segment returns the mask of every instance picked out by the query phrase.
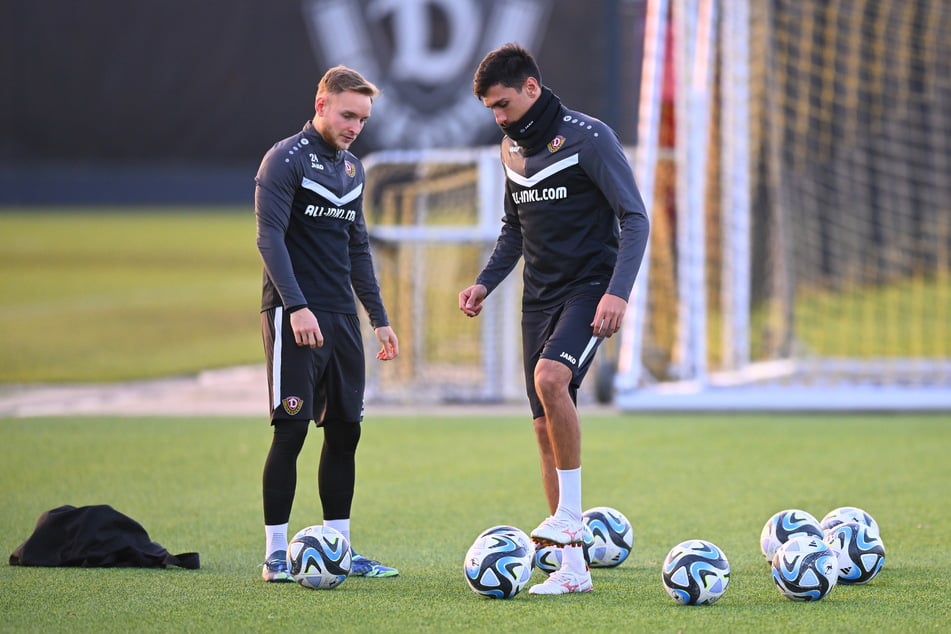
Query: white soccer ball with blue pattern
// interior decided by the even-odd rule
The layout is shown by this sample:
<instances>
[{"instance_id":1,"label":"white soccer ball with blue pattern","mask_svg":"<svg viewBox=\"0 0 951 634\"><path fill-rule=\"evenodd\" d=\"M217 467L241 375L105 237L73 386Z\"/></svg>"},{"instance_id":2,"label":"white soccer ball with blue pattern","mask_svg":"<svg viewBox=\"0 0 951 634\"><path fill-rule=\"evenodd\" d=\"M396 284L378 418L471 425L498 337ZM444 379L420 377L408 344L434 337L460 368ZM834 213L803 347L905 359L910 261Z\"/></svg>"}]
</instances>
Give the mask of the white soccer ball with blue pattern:
<instances>
[{"instance_id":1,"label":"white soccer ball with blue pattern","mask_svg":"<svg viewBox=\"0 0 951 634\"><path fill-rule=\"evenodd\" d=\"M843 506L829 511L820 521L820 525L824 532L826 532L838 525L851 522L863 524L873 529L876 534L880 534L879 526L874 518L861 508L850 506Z\"/></svg>"},{"instance_id":2,"label":"white soccer ball with blue pattern","mask_svg":"<svg viewBox=\"0 0 951 634\"><path fill-rule=\"evenodd\" d=\"M514 537L520 544L524 546L526 550L532 554L532 562L534 567L534 557L535 545L527 533L517 527L509 525L496 525L485 530L479 534L478 538L493 534L502 534Z\"/></svg>"},{"instance_id":3,"label":"white soccer ball with blue pattern","mask_svg":"<svg viewBox=\"0 0 951 634\"><path fill-rule=\"evenodd\" d=\"M695 539L682 542L670 550L665 559L662 568L662 580L664 588L673 599L684 605L708 605L717 601L726 592L730 579L730 565L724 553L715 544L704 540Z\"/></svg>"},{"instance_id":4,"label":"white soccer ball with blue pattern","mask_svg":"<svg viewBox=\"0 0 951 634\"><path fill-rule=\"evenodd\" d=\"M287 554L290 574L301 586L312 589L330 589L335 588L344 582L350 574L352 566L352 555L349 543L341 533L333 528L321 525L308 526L297 533L289 542Z\"/></svg>"},{"instance_id":5,"label":"white soccer ball with blue pattern","mask_svg":"<svg viewBox=\"0 0 951 634\"><path fill-rule=\"evenodd\" d=\"M771 565L773 579L780 593L787 598L794 601L814 601L823 599L834 589L838 580L838 564L836 554L828 544L821 538L809 535L792 537L776 551Z\"/></svg>"},{"instance_id":6,"label":"white soccer ball with blue pattern","mask_svg":"<svg viewBox=\"0 0 951 634\"><path fill-rule=\"evenodd\" d=\"M876 528L857 522L838 523L828 530L824 540L836 554L838 569L838 582L846 584L863 584L872 580L881 570L885 562L885 548Z\"/></svg>"},{"instance_id":7,"label":"white soccer ball with blue pattern","mask_svg":"<svg viewBox=\"0 0 951 634\"><path fill-rule=\"evenodd\" d=\"M760 541L761 551L767 563L771 563L778 548L793 537L806 536L812 536L823 540L824 534L819 522L812 514L800 509L786 509L775 514L767 521L761 532Z\"/></svg>"},{"instance_id":8,"label":"white soccer ball with blue pattern","mask_svg":"<svg viewBox=\"0 0 951 634\"><path fill-rule=\"evenodd\" d=\"M503 533L495 533L478 537L467 551L464 563L464 573L467 584L472 591L482 596L495 599L509 599L515 597L528 582L532 574L532 553L512 535Z\"/></svg>"},{"instance_id":9,"label":"white soccer ball with blue pattern","mask_svg":"<svg viewBox=\"0 0 951 634\"><path fill-rule=\"evenodd\" d=\"M550 574L561 568L563 556L563 546L557 545L536 545L534 555L534 565L546 574ZM582 546L584 559L587 565L591 566L591 553L594 542L594 536L590 528L585 523L583 526L583 537Z\"/></svg>"},{"instance_id":10,"label":"white soccer ball with blue pattern","mask_svg":"<svg viewBox=\"0 0 951 634\"><path fill-rule=\"evenodd\" d=\"M589 549L590 566L608 568L618 566L626 560L632 551L634 543L634 531L631 523L625 515L618 510L610 507L600 506L585 510L582 517L585 524L592 534L593 542Z\"/></svg>"}]
</instances>

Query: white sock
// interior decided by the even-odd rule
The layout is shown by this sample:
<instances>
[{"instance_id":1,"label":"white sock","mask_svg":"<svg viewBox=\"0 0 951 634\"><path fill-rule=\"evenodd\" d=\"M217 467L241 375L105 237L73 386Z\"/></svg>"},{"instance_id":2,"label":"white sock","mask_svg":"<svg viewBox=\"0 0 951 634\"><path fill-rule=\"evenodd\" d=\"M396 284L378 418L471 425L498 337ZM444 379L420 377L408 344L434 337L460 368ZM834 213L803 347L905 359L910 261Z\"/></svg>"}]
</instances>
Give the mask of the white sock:
<instances>
[{"instance_id":1,"label":"white sock","mask_svg":"<svg viewBox=\"0 0 951 634\"><path fill-rule=\"evenodd\" d=\"M587 565L585 562L582 546L576 545L573 546L569 545L562 548L562 569L577 573L584 573L587 569Z\"/></svg>"},{"instance_id":2,"label":"white sock","mask_svg":"<svg viewBox=\"0 0 951 634\"><path fill-rule=\"evenodd\" d=\"M568 517L575 521L582 521L581 492L581 467L576 469L566 470L556 469L559 486L559 500L556 515L563 517Z\"/></svg>"},{"instance_id":3,"label":"white sock","mask_svg":"<svg viewBox=\"0 0 951 634\"><path fill-rule=\"evenodd\" d=\"M286 551L288 546L287 534L288 528L288 523L277 525L265 525L266 545L265 558L269 557L274 552L280 550Z\"/></svg>"},{"instance_id":4,"label":"white sock","mask_svg":"<svg viewBox=\"0 0 951 634\"><path fill-rule=\"evenodd\" d=\"M323 525L337 530L344 536L348 543L350 542L350 519L324 520Z\"/></svg>"}]
</instances>

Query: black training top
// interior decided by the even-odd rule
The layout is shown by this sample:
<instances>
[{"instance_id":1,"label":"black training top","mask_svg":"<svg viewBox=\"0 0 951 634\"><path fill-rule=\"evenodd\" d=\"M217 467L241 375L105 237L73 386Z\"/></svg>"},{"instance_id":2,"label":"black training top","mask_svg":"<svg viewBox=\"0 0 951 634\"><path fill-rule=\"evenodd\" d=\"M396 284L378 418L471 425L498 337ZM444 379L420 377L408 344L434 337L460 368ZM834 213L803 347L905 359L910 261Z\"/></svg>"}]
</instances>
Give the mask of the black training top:
<instances>
[{"instance_id":1,"label":"black training top","mask_svg":"<svg viewBox=\"0 0 951 634\"><path fill-rule=\"evenodd\" d=\"M551 115L527 123L522 132L534 124L538 128L523 136L524 147L512 138L513 130L501 141L501 159L506 175L503 225L492 254L477 280L491 292L516 265L520 256L524 256L523 287L523 310L537 310L559 304L575 292L598 289L628 300L646 247L649 231L649 220L629 164L615 131L599 120L566 108L552 95Z\"/></svg>"},{"instance_id":2,"label":"black training top","mask_svg":"<svg viewBox=\"0 0 951 634\"><path fill-rule=\"evenodd\" d=\"M362 205L365 176L362 164L349 152L331 147L308 121L301 132L276 143L264 157L256 177L255 208L257 223L257 245L264 263L262 311L279 306L290 308L306 305L312 309L332 312L356 314L354 291L366 310L373 328L389 325L372 262Z\"/></svg>"}]
</instances>

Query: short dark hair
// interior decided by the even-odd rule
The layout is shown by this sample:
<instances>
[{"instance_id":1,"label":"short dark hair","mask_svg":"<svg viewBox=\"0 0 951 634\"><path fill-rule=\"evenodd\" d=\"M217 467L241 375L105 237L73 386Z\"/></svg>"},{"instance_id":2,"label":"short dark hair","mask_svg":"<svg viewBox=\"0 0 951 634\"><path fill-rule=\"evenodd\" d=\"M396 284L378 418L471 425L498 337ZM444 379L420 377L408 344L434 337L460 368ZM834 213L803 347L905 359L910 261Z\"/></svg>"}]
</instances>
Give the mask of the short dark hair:
<instances>
[{"instance_id":1,"label":"short dark hair","mask_svg":"<svg viewBox=\"0 0 951 634\"><path fill-rule=\"evenodd\" d=\"M519 89L529 77L534 77L541 85L541 76L539 68L533 56L524 48L516 43L507 43L489 52L481 61L474 76L473 89L474 94L482 99L491 87L499 84L505 87Z\"/></svg>"}]
</instances>

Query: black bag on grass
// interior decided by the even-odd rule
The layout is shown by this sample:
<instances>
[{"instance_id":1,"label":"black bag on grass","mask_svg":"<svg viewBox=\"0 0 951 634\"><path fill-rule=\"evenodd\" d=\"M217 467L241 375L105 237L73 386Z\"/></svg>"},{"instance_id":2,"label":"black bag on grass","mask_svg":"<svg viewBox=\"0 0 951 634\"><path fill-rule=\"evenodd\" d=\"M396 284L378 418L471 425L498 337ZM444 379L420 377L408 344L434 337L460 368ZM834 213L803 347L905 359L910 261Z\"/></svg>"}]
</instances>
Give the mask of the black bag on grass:
<instances>
[{"instance_id":1,"label":"black bag on grass","mask_svg":"<svg viewBox=\"0 0 951 634\"><path fill-rule=\"evenodd\" d=\"M162 567L176 566L191 569L199 569L199 554L195 552L172 555L163 547L150 539L148 533L138 522L107 505L97 505L78 507L64 505L41 514L32 535L12 552L9 559L9 565L59 567Z\"/></svg>"}]
</instances>

